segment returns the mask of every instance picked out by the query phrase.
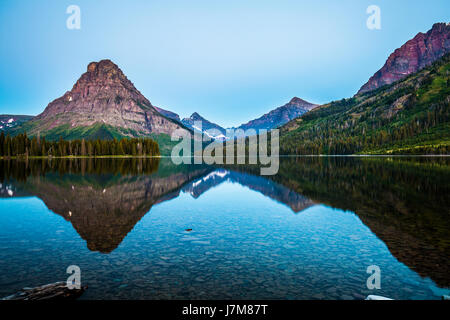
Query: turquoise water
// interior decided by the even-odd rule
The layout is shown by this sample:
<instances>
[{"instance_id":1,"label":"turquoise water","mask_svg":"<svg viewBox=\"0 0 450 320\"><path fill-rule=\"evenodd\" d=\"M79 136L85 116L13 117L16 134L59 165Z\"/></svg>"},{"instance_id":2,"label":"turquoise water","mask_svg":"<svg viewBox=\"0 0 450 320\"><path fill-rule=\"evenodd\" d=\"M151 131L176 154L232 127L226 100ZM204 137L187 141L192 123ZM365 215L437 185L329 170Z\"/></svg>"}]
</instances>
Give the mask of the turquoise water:
<instances>
[{"instance_id":1,"label":"turquoise water","mask_svg":"<svg viewBox=\"0 0 450 320\"><path fill-rule=\"evenodd\" d=\"M354 158L348 163L291 163L283 163L279 176L269 179L252 174L252 169L236 171L232 168L175 168L164 162L151 174L118 174L110 172L82 173L70 169L56 175L50 169L38 175L28 171L27 180L11 176L2 182L0 206L0 296L5 296L25 287L35 286L67 279L66 267L77 264L81 269L82 284L90 286L81 299L362 299L369 294L383 295L396 299L438 299L448 292L448 240L441 235L447 233L448 211L446 194L440 203L420 208L398 204L404 191L394 192L405 183L410 184L412 190L422 187L421 195L431 197L431 192L440 181L430 181L433 173L446 179L447 161L434 164L408 163L393 167L402 178L391 191L382 189L381 194L390 193L385 197L399 196L391 212L372 204L378 200L376 189L366 196L349 193L342 184L349 184L352 189L359 183L383 185L383 181L368 182L374 171L383 176L374 166L388 166L383 159L373 164L355 163L366 175L353 178L354 184L337 176L330 182L328 174L355 168ZM366 283L369 274L365 271L372 264L381 268L381 289L368 290ZM396 215L407 210L420 226L409 226L410 221ZM424 167L423 177L415 171L409 176L410 165ZM295 172L303 178L296 178L291 166L304 168ZM426 213L426 219L419 219L416 211ZM441 211L435 219L432 215L440 207ZM334 189L334 196L323 196ZM436 224L445 229L436 232ZM342 200L340 192L348 195Z\"/></svg>"}]
</instances>

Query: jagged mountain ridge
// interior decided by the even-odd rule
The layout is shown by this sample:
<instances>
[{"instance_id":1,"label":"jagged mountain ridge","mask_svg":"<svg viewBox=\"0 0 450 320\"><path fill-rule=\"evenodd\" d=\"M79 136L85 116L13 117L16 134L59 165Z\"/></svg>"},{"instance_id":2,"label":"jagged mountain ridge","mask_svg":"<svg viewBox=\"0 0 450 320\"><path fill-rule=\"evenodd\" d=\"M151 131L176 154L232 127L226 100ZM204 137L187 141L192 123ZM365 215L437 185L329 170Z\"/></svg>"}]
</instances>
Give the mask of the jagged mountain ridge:
<instances>
[{"instance_id":1,"label":"jagged mountain ridge","mask_svg":"<svg viewBox=\"0 0 450 320\"><path fill-rule=\"evenodd\" d=\"M367 83L362 86L358 93L364 93L378 88L382 86L391 84L399 80L403 79L407 76L420 70L429 65L450 51L450 23L435 23L427 33L419 33L413 38L397 49L390 55L383 67L372 76Z\"/></svg>"},{"instance_id":2,"label":"jagged mountain ridge","mask_svg":"<svg viewBox=\"0 0 450 320\"><path fill-rule=\"evenodd\" d=\"M273 110L257 119L248 122L237 127L244 130L251 129L259 130L257 129L273 129L281 126L311 110L317 107L318 105L311 103L297 97L293 97L288 103Z\"/></svg>"},{"instance_id":3,"label":"jagged mountain ridge","mask_svg":"<svg viewBox=\"0 0 450 320\"><path fill-rule=\"evenodd\" d=\"M317 107L318 105L311 103L297 97L293 97L289 102L284 105L272 110L260 117L243 124L236 128L229 128L232 129L240 129L244 130L253 129L257 130L262 129L270 130L281 126L311 110ZM194 121L202 121L202 132L207 133L211 136L217 138L225 138L227 129L219 125L208 120L195 111L189 118L184 118L180 121L180 116L173 112L160 108L155 108L163 115L180 122L190 129L198 131L199 128L194 128Z\"/></svg>"},{"instance_id":4,"label":"jagged mountain ridge","mask_svg":"<svg viewBox=\"0 0 450 320\"><path fill-rule=\"evenodd\" d=\"M206 119L196 112L194 112L189 118L185 118L181 120L182 123L189 128L193 129L194 130L199 130L200 128L195 125L195 122L201 122L201 131L211 133L212 136L216 136L225 135L226 131L226 129L217 124L213 123Z\"/></svg>"},{"instance_id":5,"label":"jagged mountain ridge","mask_svg":"<svg viewBox=\"0 0 450 320\"><path fill-rule=\"evenodd\" d=\"M312 110L318 106L297 97L294 97L286 104L270 111L264 115L239 126L239 127L230 129L240 129L244 130L253 129L257 130L262 129L270 130L279 127L300 116L307 112ZM225 138L227 129L202 117L199 113L195 112L188 118L183 118L180 123L193 130L199 130L194 125L194 121L202 121L202 132L207 133L211 136L217 138ZM160 113L172 119L179 121L180 118L178 114L161 108L156 108Z\"/></svg>"}]
</instances>

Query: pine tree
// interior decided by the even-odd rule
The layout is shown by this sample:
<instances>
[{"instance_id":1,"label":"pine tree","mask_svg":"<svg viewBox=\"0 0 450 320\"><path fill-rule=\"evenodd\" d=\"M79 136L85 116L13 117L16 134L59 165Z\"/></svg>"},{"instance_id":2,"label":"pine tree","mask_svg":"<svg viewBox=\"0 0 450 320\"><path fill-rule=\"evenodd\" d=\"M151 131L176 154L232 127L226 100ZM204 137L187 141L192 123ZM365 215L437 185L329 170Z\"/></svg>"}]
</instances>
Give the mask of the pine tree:
<instances>
[{"instance_id":1,"label":"pine tree","mask_svg":"<svg viewBox=\"0 0 450 320\"><path fill-rule=\"evenodd\" d=\"M11 142L11 138L8 133L5 143L5 148L4 152L5 156L10 157L12 156L12 149Z\"/></svg>"},{"instance_id":2,"label":"pine tree","mask_svg":"<svg viewBox=\"0 0 450 320\"><path fill-rule=\"evenodd\" d=\"M124 155L123 145L121 141L118 144L116 154L119 155Z\"/></svg>"},{"instance_id":3,"label":"pine tree","mask_svg":"<svg viewBox=\"0 0 450 320\"><path fill-rule=\"evenodd\" d=\"M42 145L41 148L41 155L43 156L47 156L46 144L44 143L40 144Z\"/></svg>"},{"instance_id":4,"label":"pine tree","mask_svg":"<svg viewBox=\"0 0 450 320\"><path fill-rule=\"evenodd\" d=\"M5 136L3 130L0 134L0 156L4 156L6 154L4 153L5 147Z\"/></svg>"},{"instance_id":5,"label":"pine tree","mask_svg":"<svg viewBox=\"0 0 450 320\"><path fill-rule=\"evenodd\" d=\"M86 152L85 139L82 139L81 144L81 156L86 156Z\"/></svg>"},{"instance_id":6,"label":"pine tree","mask_svg":"<svg viewBox=\"0 0 450 320\"><path fill-rule=\"evenodd\" d=\"M93 146L91 141L89 141L88 140L87 145L88 156L93 156Z\"/></svg>"}]
</instances>

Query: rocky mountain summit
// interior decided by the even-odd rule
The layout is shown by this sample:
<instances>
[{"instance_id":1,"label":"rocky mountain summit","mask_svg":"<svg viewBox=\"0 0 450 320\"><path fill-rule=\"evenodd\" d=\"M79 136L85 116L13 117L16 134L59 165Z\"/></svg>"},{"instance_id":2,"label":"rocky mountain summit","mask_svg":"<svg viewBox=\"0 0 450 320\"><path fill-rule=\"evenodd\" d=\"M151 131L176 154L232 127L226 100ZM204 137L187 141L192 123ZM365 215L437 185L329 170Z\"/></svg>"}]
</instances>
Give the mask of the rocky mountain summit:
<instances>
[{"instance_id":1,"label":"rocky mountain summit","mask_svg":"<svg viewBox=\"0 0 450 320\"><path fill-rule=\"evenodd\" d=\"M89 63L87 70L74 85L72 90L68 91L61 97L51 102L41 114L27 124L26 131L30 134L36 134L40 132L42 136L47 134L54 135L58 134L64 138L70 138L73 130L77 129L79 135L88 132L95 135L99 130L103 132L103 138L110 138L116 136L128 136L133 137L164 133L171 134L174 130L182 128L180 124L167 117L161 115L154 107L147 98L142 95L134 86L132 82L127 78L119 67L110 60L100 60L102 61Z\"/></svg>"},{"instance_id":2,"label":"rocky mountain summit","mask_svg":"<svg viewBox=\"0 0 450 320\"><path fill-rule=\"evenodd\" d=\"M297 97L293 97L288 103L273 110L257 119L250 121L238 127L243 130L252 129L256 130L261 129L271 129L279 127L298 117L307 112L313 109L318 106Z\"/></svg>"},{"instance_id":3,"label":"rocky mountain summit","mask_svg":"<svg viewBox=\"0 0 450 320\"><path fill-rule=\"evenodd\" d=\"M202 124L202 131L207 132L213 132L213 130L222 133L220 134L225 134L225 129L219 125L209 121L196 112L194 112L189 118L185 118L181 120L182 123L189 128L197 130L200 129L195 126L195 122L201 122Z\"/></svg>"},{"instance_id":4,"label":"rocky mountain summit","mask_svg":"<svg viewBox=\"0 0 450 320\"><path fill-rule=\"evenodd\" d=\"M402 79L409 75L418 71L431 64L435 61L443 56L450 51L450 23L437 23L426 33L419 33L412 39L408 41L403 45L392 53L387 60L384 66L371 77L367 83L362 86L358 93L362 93L374 90L384 85L392 84L394 82Z\"/></svg>"}]
</instances>

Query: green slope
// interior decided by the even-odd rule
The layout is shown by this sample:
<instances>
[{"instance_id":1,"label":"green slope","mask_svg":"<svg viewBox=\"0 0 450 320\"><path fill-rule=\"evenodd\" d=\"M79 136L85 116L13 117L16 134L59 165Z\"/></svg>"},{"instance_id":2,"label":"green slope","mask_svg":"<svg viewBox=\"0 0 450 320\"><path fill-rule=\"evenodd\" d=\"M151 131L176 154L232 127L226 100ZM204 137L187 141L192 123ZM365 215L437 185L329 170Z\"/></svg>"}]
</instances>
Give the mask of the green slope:
<instances>
[{"instance_id":1,"label":"green slope","mask_svg":"<svg viewBox=\"0 0 450 320\"><path fill-rule=\"evenodd\" d=\"M70 127L70 125L62 125L43 132L39 131L40 137L44 138L48 141L56 141L61 138L65 140L75 140L79 139L92 140L110 140L115 139L120 140L124 138L151 138L157 142L160 148L160 154L164 156L166 155L170 155L172 148L177 142L172 142L169 135L165 134L154 134L146 135L138 133L132 130L116 127L102 123L96 123L90 126ZM39 122L34 121L32 122L27 122L16 128L7 132L10 136L15 136L21 133L27 133L29 137L33 137L37 135L36 127L39 126Z\"/></svg>"},{"instance_id":2,"label":"green slope","mask_svg":"<svg viewBox=\"0 0 450 320\"><path fill-rule=\"evenodd\" d=\"M280 148L282 154L446 154L450 153L450 124L449 120L450 90L450 55L446 55L432 65L398 82L364 94L359 94L349 99L345 99L322 106L290 122L281 128Z\"/></svg>"},{"instance_id":3,"label":"green slope","mask_svg":"<svg viewBox=\"0 0 450 320\"><path fill-rule=\"evenodd\" d=\"M96 123L94 125L86 127L77 127L71 128L68 124L53 128L45 132L44 136L48 140L56 140L61 137L66 140L81 139L104 139L108 140L116 138L118 139L122 138L124 134L116 128L105 124Z\"/></svg>"},{"instance_id":4,"label":"green slope","mask_svg":"<svg viewBox=\"0 0 450 320\"><path fill-rule=\"evenodd\" d=\"M148 137L153 139L160 145L160 152L163 156L171 154L172 147L179 142L172 142L170 136L166 134L154 134L146 135L133 131L133 130L116 127L102 123L95 123L94 125L88 126L71 127L69 124L63 125L47 130L42 125L43 131L38 130L40 124L39 121L32 121L21 124L21 126L9 131L8 133L13 136L26 132L29 137L37 136L37 132L40 132L40 137L50 141L56 141L60 139L60 137L66 140L84 139L89 140L94 140L98 139L102 140L123 139L121 138Z\"/></svg>"}]
</instances>

